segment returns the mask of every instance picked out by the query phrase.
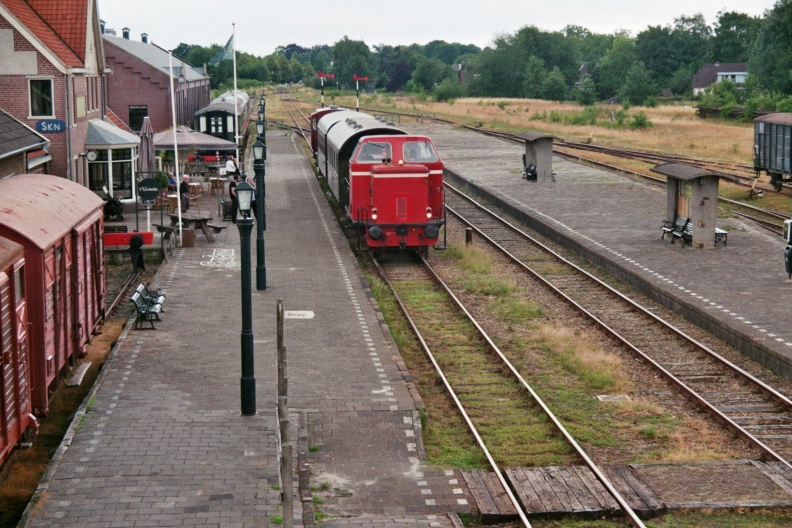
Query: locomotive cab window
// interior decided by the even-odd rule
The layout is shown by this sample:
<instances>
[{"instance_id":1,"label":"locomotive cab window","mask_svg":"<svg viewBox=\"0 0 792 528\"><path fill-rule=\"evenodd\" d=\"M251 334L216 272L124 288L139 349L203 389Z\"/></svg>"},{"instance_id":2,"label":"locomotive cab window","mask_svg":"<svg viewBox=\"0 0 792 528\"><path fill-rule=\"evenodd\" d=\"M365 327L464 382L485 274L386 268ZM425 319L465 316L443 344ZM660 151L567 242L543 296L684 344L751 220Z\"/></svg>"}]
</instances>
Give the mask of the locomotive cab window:
<instances>
[{"instance_id":1,"label":"locomotive cab window","mask_svg":"<svg viewBox=\"0 0 792 528\"><path fill-rule=\"evenodd\" d=\"M368 143L364 143L360 148L356 158L359 163L382 163L393 158L390 143L382 143L370 142Z\"/></svg>"},{"instance_id":2,"label":"locomotive cab window","mask_svg":"<svg viewBox=\"0 0 792 528\"><path fill-rule=\"evenodd\" d=\"M416 141L404 142L403 158L405 162L435 162L439 159L435 150L429 141L423 140L425 141Z\"/></svg>"}]
</instances>

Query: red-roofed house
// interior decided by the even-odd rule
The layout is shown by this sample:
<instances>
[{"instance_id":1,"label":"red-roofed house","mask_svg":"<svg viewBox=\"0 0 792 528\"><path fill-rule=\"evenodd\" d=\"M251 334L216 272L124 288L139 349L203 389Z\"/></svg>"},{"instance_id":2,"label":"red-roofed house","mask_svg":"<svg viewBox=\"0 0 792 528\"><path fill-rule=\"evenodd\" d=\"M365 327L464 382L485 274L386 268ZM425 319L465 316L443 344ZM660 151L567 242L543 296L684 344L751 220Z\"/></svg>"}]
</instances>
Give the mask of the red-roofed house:
<instances>
[{"instance_id":1,"label":"red-roofed house","mask_svg":"<svg viewBox=\"0 0 792 528\"><path fill-rule=\"evenodd\" d=\"M0 108L49 139L51 159L47 172L78 182L99 193L105 185L119 198L133 198L134 167L140 138L115 126L106 119L104 87L106 70L96 0L0 0Z\"/></svg>"}]
</instances>

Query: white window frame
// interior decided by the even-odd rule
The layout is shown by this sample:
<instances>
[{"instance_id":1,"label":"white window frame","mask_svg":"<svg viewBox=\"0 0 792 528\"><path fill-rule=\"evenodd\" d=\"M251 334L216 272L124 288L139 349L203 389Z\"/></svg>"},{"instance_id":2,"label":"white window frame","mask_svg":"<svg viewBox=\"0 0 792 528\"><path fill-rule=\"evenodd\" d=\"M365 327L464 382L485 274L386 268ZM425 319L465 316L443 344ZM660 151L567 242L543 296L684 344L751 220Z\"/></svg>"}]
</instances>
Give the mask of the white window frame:
<instances>
[{"instance_id":1,"label":"white window frame","mask_svg":"<svg viewBox=\"0 0 792 528\"><path fill-rule=\"evenodd\" d=\"M28 79L28 89L29 119L55 119L54 88L54 83L51 77L33 77ZM50 92L52 112L50 115L34 115L32 109L32 81L48 81L50 85Z\"/></svg>"}]
</instances>

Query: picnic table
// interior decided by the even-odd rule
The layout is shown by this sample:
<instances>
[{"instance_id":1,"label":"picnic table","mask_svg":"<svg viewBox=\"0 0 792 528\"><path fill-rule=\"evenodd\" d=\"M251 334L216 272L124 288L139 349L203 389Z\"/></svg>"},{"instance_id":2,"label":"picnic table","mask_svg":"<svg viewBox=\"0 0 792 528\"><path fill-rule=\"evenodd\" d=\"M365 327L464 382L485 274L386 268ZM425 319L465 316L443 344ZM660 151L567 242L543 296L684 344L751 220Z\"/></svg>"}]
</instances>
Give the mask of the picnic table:
<instances>
[{"instance_id":1,"label":"picnic table","mask_svg":"<svg viewBox=\"0 0 792 528\"><path fill-rule=\"evenodd\" d=\"M215 240L209 225L212 219L212 216L203 216L188 214L181 214L182 228L195 228L200 229L202 233L206 236L207 241L212 242ZM179 214L170 214L171 222L171 226L177 226L179 222Z\"/></svg>"}]
</instances>

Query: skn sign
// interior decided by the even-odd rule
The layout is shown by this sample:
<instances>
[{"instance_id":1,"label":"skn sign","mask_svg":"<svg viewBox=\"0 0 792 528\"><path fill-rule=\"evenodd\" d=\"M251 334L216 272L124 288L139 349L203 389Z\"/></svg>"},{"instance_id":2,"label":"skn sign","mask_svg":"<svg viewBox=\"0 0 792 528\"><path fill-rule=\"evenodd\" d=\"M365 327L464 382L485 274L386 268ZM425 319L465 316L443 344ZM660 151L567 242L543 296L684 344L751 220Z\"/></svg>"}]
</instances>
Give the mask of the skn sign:
<instances>
[{"instance_id":1,"label":"skn sign","mask_svg":"<svg viewBox=\"0 0 792 528\"><path fill-rule=\"evenodd\" d=\"M40 132L47 133L58 133L66 131L66 125L64 121L60 120L41 120L36 122L36 130Z\"/></svg>"}]
</instances>

